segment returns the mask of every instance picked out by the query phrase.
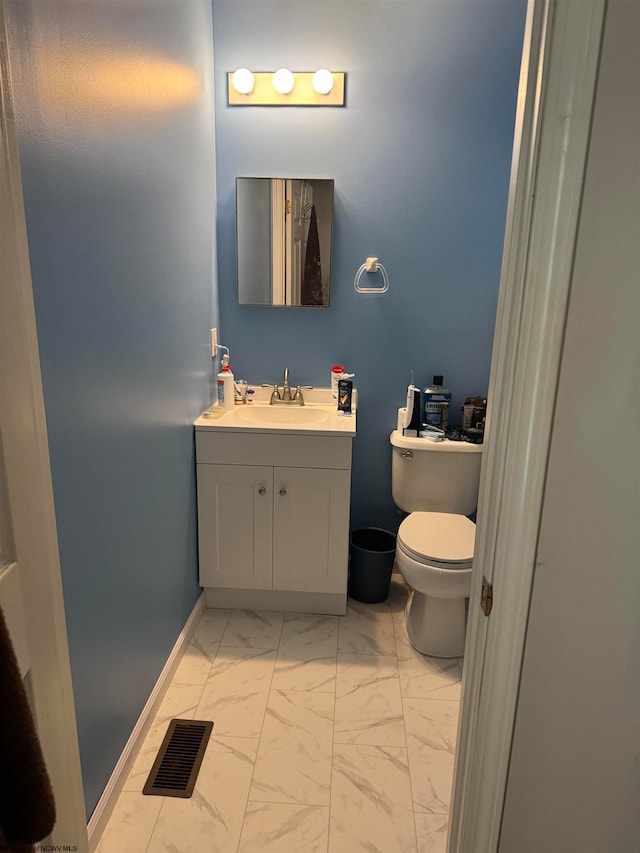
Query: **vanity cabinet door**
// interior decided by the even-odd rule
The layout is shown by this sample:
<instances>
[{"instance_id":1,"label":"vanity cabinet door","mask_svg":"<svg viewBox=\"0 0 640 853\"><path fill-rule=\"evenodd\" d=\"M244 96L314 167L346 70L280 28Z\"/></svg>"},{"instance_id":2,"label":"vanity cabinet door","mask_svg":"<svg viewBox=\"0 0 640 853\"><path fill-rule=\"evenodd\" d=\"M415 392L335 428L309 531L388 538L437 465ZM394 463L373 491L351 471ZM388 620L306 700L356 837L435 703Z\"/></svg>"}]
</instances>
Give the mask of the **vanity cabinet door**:
<instances>
[{"instance_id":1,"label":"vanity cabinet door","mask_svg":"<svg viewBox=\"0 0 640 853\"><path fill-rule=\"evenodd\" d=\"M270 589L272 584L272 524L273 502L273 469L269 467L234 465L198 464L197 470L200 585L205 587Z\"/></svg>"},{"instance_id":2,"label":"vanity cabinet door","mask_svg":"<svg viewBox=\"0 0 640 853\"><path fill-rule=\"evenodd\" d=\"M342 593L346 591L348 547L350 470L276 467L274 471L273 504L274 508L273 589L305 592Z\"/></svg>"}]
</instances>

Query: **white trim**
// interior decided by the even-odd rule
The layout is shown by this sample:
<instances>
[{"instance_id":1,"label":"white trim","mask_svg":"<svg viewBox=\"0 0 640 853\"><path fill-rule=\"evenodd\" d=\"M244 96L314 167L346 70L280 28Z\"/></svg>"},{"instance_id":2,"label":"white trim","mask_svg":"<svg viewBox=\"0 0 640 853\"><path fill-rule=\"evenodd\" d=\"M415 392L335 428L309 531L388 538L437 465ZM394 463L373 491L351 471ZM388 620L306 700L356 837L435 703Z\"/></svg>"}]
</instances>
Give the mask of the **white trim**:
<instances>
[{"instance_id":1,"label":"white trim","mask_svg":"<svg viewBox=\"0 0 640 853\"><path fill-rule=\"evenodd\" d=\"M55 827L46 842L53 846L74 846L81 853L87 853L86 819L71 676L46 425L20 169L13 108L9 59L3 4L0 0L0 281L0 423L4 453L7 494L9 500L16 560L18 564L31 662L29 684L34 720L55 796L57 817Z\"/></svg>"},{"instance_id":2,"label":"white trim","mask_svg":"<svg viewBox=\"0 0 640 853\"><path fill-rule=\"evenodd\" d=\"M453 785L448 849L453 853L460 853L463 827L472 820L469 803L474 793L470 791L472 764L476 759L476 737L488 621L480 616L477 603L483 575L491 582L498 523L498 513L485 518L484 506L499 506L504 466L506 435L499 436L499 426L508 415L509 393L513 380L513 353L516 349L520 319L526 252L521 249L527 243L531 216L534 170L537 153L537 142L534 131L538 121L539 87L538 61L544 45L548 7L530 2L528 6L520 77L504 248L488 399L488 417L481 475L474 564L465 653L464 678ZM520 285L507 287L507 281L517 281Z\"/></svg>"},{"instance_id":3,"label":"white trim","mask_svg":"<svg viewBox=\"0 0 640 853\"><path fill-rule=\"evenodd\" d=\"M285 182L281 180L270 180L272 205L271 218L271 229L272 233L271 246L272 255L271 296L272 305L281 306L286 305L286 295L285 284L286 280L285 259L285 224L286 220L285 207L286 198L285 189Z\"/></svg>"},{"instance_id":4,"label":"white trim","mask_svg":"<svg viewBox=\"0 0 640 853\"><path fill-rule=\"evenodd\" d=\"M497 850L509 762L553 416L601 40L605 0L531 0L528 11L507 226L489 396L489 419L480 490L476 552L466 651L466 664L451 815L449 850L453 853ZM494 606L489 620L480 612L479 603L483 575L494 583Z\"/></svg>"},{"instance_id":5,"label":"white trim","mask_svg":"<svg viewBox=\"0 0 640 853\"><path fill-rule=\"evenodd\" d=\"M16 657L21 677L25 678L31 666L31 661L28 637L28 629L25 614L22 591L22 586L17 563L13 562L4 566L0 565L0 609L3 613L6 625Z\"/></svg>"},{"instance_id":6,"label":"white trim","mask_svg":"<svg viewBox=\"0 0 640 853\"><path fill-rule=\"evenodd\" d=\"M347 593L297 592L268 589L242 589L205 587L206 606L210 608L259 610L338 615L346 615Z\"/></svg>"},{"instance_id":7,"label":"white trim","mask_svg":"<svg viewBox=\"0 0 640 853\"><path fill-rule=\"evenodd\" d=\"M89 847L92 852L96 849L132 767L134 761L142 746L164 696L170 684L176 669L192 637L197 624L205 608L205 597L203 592L199 597L166 662L115 767L107 784L92 814L88 824Z\"/></svg>"}]
</instances>

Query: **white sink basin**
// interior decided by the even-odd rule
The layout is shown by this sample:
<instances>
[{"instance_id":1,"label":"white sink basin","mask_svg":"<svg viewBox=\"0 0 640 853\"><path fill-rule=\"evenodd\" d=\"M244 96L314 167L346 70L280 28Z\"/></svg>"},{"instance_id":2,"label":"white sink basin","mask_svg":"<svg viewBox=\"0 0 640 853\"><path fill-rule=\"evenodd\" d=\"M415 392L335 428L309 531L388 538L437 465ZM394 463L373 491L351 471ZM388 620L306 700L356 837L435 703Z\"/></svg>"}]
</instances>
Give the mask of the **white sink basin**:
<instances>
[{"instance_id":1,"label":"white sink basin","mask_svg":"<svg viewBox=\"0 0 640 853\"><path fill-rule=\"evenodd\" d=\"M325 409L320 409L304 406L280 406L262 405L236 409L234 415L240 421L258 424L275 424L290 425L320 423L328 421L330 413Z\"/></svg>"},{"instance_id":2,"label":"white sink basin","mask_svg":"<svg viewBox=\"0 0 640 853\"><path fill-rule=\"evenodd\" d=\"M346 415L336 410L336 404L332 397L330 388L317 388L305 390L305 402L303 406L282 404L270 405L272 387L250 386L253 393L253 400L245 405L238 405L226 411L214 405L195 421L196 430L235 433L247 432L258 433L355 437L356 431L356 414Z\"/></svg>"}]
</instances>

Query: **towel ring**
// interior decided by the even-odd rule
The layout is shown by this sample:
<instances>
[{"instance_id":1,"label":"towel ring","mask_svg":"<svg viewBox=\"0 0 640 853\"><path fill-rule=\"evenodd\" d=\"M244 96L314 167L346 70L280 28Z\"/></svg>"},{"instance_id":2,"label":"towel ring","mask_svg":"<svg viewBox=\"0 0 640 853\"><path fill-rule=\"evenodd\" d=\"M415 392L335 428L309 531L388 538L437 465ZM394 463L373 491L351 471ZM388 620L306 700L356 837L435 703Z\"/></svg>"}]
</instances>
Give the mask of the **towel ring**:
<instances>
[{"instance_id":1,"label":"towel ring","mask_svg":"<svg viewBox=\"0 0 640 853\"><path fill-rule=\"evenodd\" d=\"M359 293L379 294L387 292L389 288L389 279L385 267L379 262L377 258L367 258L365 263L360 266L354 279L354 290ZM370 273L381 272L383 283L382 287L362 287L360 284L361 279L364 272Z\"/></svg>"}]
</instances>

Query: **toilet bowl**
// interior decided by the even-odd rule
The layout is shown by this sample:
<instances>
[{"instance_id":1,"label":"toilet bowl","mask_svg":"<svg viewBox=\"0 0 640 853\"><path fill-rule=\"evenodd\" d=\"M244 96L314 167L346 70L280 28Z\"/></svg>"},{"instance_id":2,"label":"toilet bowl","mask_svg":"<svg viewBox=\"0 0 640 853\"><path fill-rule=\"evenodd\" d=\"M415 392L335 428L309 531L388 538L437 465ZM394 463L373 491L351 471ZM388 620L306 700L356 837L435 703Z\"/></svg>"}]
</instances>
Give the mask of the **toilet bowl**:
<instances>
[{"instance_id":1,"label":"toilet bowl","mask_svg":"<svg viewBox=\"0 0 640 853\"><path fill-rule=\"evenodd\" d=\"M395 560L397 568L412 591L406 613L406 626L409 640L418 651L426 655L445 658L460 657L464 654L466 623L466 601L470 595L472 566L475 537L475 524L465 516L457 513L416 511L411 513L401 524L398 531Z\"/></svg>"},{"instance_id":2,"label":"toilet bowl","mask_svg":"<svg viewBox=\"0 0 640 853\"><path fill-rule=\"evenodd\" d=\"M392 448L392 493L396 507L409 514L399 527L396 550L396 566L413 591L406 611L406 627L410 641L417 650L427 655L446 658L462 656L464 652L467 600L470 592L472 562L475 538L475 524L468 518L477 508L482 452L482 445L448 440L433 442L423 438L406 437L396 430L389 435Z\"/></svg>"}]
</instances>

